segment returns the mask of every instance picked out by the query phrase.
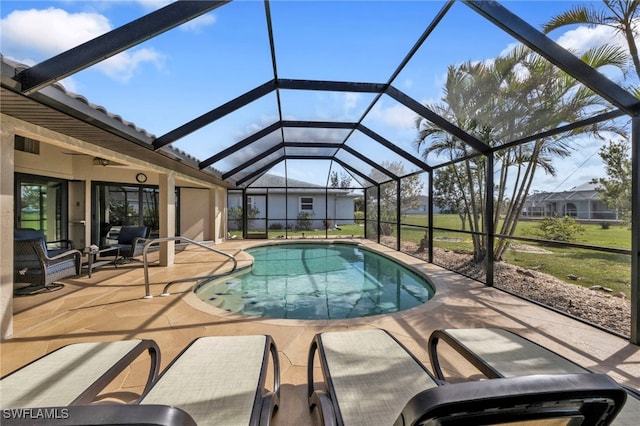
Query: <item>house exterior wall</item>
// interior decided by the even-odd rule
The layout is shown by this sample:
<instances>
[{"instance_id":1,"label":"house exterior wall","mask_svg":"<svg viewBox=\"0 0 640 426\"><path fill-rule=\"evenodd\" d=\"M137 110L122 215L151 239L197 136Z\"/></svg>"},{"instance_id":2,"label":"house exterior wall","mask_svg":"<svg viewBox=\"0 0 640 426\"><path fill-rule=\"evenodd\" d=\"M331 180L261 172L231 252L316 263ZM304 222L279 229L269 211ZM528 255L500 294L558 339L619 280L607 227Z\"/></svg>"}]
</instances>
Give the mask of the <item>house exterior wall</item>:
<instances>
[{"instance_id":1,"label":"house exterior wall","mask_svg":"<svg viewBox=\"0 0 640 426\"><path fill-rule=\"evenodd\" d=\"M209 193L209 189L191 188L181 188L180 193L180 234L186 237L197 241L201 241L211 239L210 222L207 218L211 215L210 206Z\"/></svg>"},{"instance_id":2,"label":"house exterior wall","mask_svg":"<svg viewBox=\"0 0 640 426\"><path fill-rule=\"evenodd\" d=\"M618 220L616 212L610 209L599 200L597 192L592 190L588 191L583 191L550 193L534 194L527 199L520 215L533 218L538 217L546 217L563 216L567 215L576 219L585 221L592 220Z\"/></svg>"},{"instance_id":3,"label":"house exterior wall","mask_svg":"<svg viewBox=\"0 0 640 426\"><path fill-rule=\"evenodd\" d=\"M301 198L313 198L313 210L309 211L312 220L311 227L315 229L324 229L325 216L333 227L336 223L349 224L354 223L354 201L352 196L339 196L335 194L328 194L328 200L324 193L308 193L291 191L286 195L282 193L268 193L268 226L282 226L282 228L296 229L298 214L302 212L301 205ZM266 211L264 195L250 195L254 207L259 209L258 218L263 218ZM229 208L242 207L242 193L229 193ZM250 229L262 226L263 222L253 221L254 225L250 225Z\"/></svg>"},{"instance_id":4,"label":"house exterior wall","mask_svg":"<svg viewBox=\"0 0 640 426\"><path fill-rule=\"evenodd\" d=\"M216 233L211 228L211 224L220 224L217 234L226 235L226 189L188 176L177 175L172 171L150 163L93 145L89 142L73 138L0 113L0 132L1 136L0 165L0 228L4 237L0 239L2 258L0 282L0 340L9 337L12 333L14 271L13 260L14 203L16 198L14 180L15 173L20 173L69 181L68 231L77 247L81 248L90 243L92 226L91 193L92 181L136 184L136 174L143 172L149 177L145 185L157 185L169 197L173 197L174 179L177 186L200 187L204 189L188 190L181 200L181 229L197 239L209 239ZM40 141L40 154L16 151L14 142L16 134ZM166 232L171 233L175 218L174 204L164 203L171 206L163 214L167 221ZM94 157L102 157L121 164L120 166L105 166L93 164ZM171 256L168 252L164 263L171 263Z\"/></svg>"}]
</instances>

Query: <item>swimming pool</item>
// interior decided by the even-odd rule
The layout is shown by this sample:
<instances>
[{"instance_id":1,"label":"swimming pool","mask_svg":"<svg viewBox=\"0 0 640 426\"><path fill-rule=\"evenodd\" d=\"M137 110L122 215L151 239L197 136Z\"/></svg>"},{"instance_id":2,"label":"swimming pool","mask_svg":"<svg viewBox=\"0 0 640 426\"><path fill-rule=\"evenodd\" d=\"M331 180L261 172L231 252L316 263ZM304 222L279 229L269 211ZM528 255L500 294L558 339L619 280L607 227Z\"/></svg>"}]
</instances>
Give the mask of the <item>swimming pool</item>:
<instances>
[{"instance_id":1,"label":"swimming pool","mask_svg":"<svg viewBox=\"0 0 640 426\"><path fill-rule=\"evenodd\" d=\"M253 266L202 284L196 290L196 295L208 304L228 311L269 318L304 319L337 319L361 317L400 311L423 304L433 296L434 290L425 279L399 263L364 248L351 244L305 243L294 243L263 246L245 250L255 258Z\"/></svg>"}]
</instances>

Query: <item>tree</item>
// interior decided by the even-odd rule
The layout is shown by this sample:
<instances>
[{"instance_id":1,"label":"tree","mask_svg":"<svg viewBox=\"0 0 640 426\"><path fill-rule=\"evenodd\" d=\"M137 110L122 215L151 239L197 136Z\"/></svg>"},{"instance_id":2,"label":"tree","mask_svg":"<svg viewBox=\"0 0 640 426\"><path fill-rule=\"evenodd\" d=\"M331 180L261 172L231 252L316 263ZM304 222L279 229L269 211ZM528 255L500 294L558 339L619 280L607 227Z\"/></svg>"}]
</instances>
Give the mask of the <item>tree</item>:
<instances>
[{"instance_id":1,"label":"tree","mask_svg":"<svg viewBox=\"0 0 640 426\"><path fill-rule=\"evenodd\" d=\"M441 209L450 209L452 213L456 213L460 216L462 230L466 230L466 219L468 212L463 202L464 196L461 189L467 186L460 181L463 179L462 166L450 165L434 171L433 182L433 204Z\"/></svg>"},{"instance_id":2,"label":"tree","mask_svg":"<svg viewBox=\"0 0 640 426\"><path fill-rule=\"evenodd\" d=\"M138 212L133 205L128 203L129 202L113 200L109 202L109 219L110 223L124 226L131 225L138 225Z\"/></svg>"},{"instance_id":3,"label":"tree","mask_svg":"<svg viewBox=\"0 0 640 426\"><path fill-rule=\"evenodd\" d=\"M637 24L640 0L603 0L604 8L600 8L592 3L581 4L574 7L568 11L554 17L546 24L543 26L543 30L546 34L555 29L570 25L585 24L592 27L597 26L607 26L622 34L627 44L629 51L628 55L625 51L614 46L610 46L611 49L617 49L619 54L629 58L635 70L637 76L640 78L640 59L636 42L636 36L638 35Z\"/></svg>"},{"instance_id":4,"label":"tree","mask_svg":"<svg viewBox=\"0 0 640 426\"><path fill-rule=\"evenodd\" d=\"M398 197L398 183L394 180L389 181L389 176L385 175L376 169L372 169L370 176L376 181L388 181L379 185L379 197L377 189L371 189L366 193L370 200L367 217L373 220L377 219L377 212L375 208L378 198L380 201L380 215L381 229L384 235L389 235L393 232L391 223L397 221L398 203L400 203L401 216L408 210L417 208L419 204L421 195L424 189L424 184L420 179L419 175L411 175L407 176L403 164L397 161L391 162L383 161L380 166L387 170L394 175L400 177L400 194Z\"/></svg>"},{"instance_id":5,"label":"tree","mask_svg":"<svg viewBox=\"0 0 640 426\"><path fill-rule=\"evenodd\" d=\"M491 61L466 63L449 67L442 101L427 107L488 146L492 147L558 127L564 123L572 123L606 111L609 107L604 101L546 60L525 47L519 46L506 54ZM571 154L570 140L580 135L589 134L598 136L603 132L625 133L613 123L598 123L549 137L543 137L530 143L497 150L494 154L494 165L497 181L492 194L487 194L486 179L486 160L466 143L425 119L419 118L416 122L418 137L415 144L425 159L431 154L440 155L443 162L461 160L457 163L455 178L461 194L474 247L474 259L479 262L485 258L487 244L484 232L486 221L492 220L497 234L513 235L536 172L541 169L552 175L556 174L552 159L565 157ZM584 52L581 58L595 69L605 65L622 66L621 57L608 49L599 48ZM499 261L508 245L508 239L498 239L494 247L494 258ZM494 218L484 218L488 195L494 198Z\"/></svg>"},{"instance_id":6,"label":"tree","mask_svg":"<svg viewBox=\"0 0 640 426\"><path fill-rule=\"evenodd\" d=\"M46 200L46 191L39 185L23 185L21 188L21 208L29 207L30 206L34 208L40 208L40 201L41 197Z\"/></svg>"},{"instance_id":7,"label":"tree","mask_svg":"<svg viewBox=\"0 0 640 426\"><path fill-rule=\"evenodd\" d=\"M599 154L605 164L606 178L598 178L593 181L599 185L595 188L602 202L608 207L616 211L618 219L625 221L629 221L631 217L632 199L631 201L632 175L632 165L630 151L630 144L628 140L610 140L607 145L601 147Z\"/></svg>"},{"instance_id":8,"label":"tree","mask_svg":"<svg viewBox=\"0 0 640 426\"><path fill-rule=\"evenodd\" d=\"M351 187L351 183L352 177L347 173L342 171L339 175L337 171L333 171L330 175L330 182L329 187L334 188L347 189Z\"/></svg>"},{"instance_id":9,"label":"tree","mask_svg":"<svg viewBox=\"0 0 640 426\"><path fill-rule=\"evenodd\" d=\"M233 230L242 230L244 221L243 214L243 207L239 206L228 208L227 214L229 222L234 224ZM260 213L259 209L249 205L247 211L247 219L253 219Z\"/></svg>"},{"instance_id":10,"label":"tree","mask_svg":"<svg viewBox=\"0 0 640 426\"><path fill-rule=\"evenodd\" d=\"M638 29L638 19L640 19L640 0L602 0L602 8L593 3L581 4L553 18L543 26L543 31L547 33L561 27L583 24L591 27L604 26L612 28L624 37L628 48L628 53L612 44L602 47L616 50L631 63L636 75L640 80L640 60L636 40L640 33ZM605 165L607 177L593 180L600 185L596 188L603 203L617 212L619 219L628 220L631 214L631 165L628 140L625 141L611 141L600 149L599 154ZM634 88L635 95L640 97L640 88Z\"/></svg>"}]
</instances>

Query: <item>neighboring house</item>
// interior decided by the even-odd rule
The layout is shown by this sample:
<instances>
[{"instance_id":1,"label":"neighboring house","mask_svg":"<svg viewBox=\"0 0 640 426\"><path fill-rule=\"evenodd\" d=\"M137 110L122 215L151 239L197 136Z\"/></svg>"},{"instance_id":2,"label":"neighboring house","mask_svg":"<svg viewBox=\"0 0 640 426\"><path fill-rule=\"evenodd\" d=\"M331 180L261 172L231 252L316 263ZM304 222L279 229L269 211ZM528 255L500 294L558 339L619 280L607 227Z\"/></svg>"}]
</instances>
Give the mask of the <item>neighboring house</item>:
<instances>
[{"instance_id":1,"label":"neighboring house","mask_svg":"<svg viewBox=\"0 0 640 426\"><path fill-rule=\"evenodd\" d=\"M285 178L280 176L265 174L254 182L246 191L248 205L257 210L257 215L249 221L249 229L282 229L286 227L290 229L296 229L300 224L298 220L299 214L309 213L311 220L310 229L325 229L325 217L328 221L330 227L354 223L354 199L361 196L349 189L330 188L288 178L288 187L285 186ZM242 207L242 193L238 191L228 191L228 208ZM228 227L233 228L231 222Z\"/></svg>"},{"instance_id":2,"label":"neighboring house","mask_svg":"<svg viewBox=\"0 0 640 426\"><path fill-rule=\"evenodd\" d=\"M418 205L413 209L407 209L404 213L409 215L414 214L428 214L428 196L422 195L419 196ZM434 209L436 208L434 205Z\"/></svg>"},{"instance_id":3,"label":"neighboring house","mask_svg":"<svg viewBox=\"0 0 640 426\"><path fill-rule=\"evenodd\" d=\"M596 190L597 184L588 182L573 188L567 191L557 192L538 192L528 196L521 214L522 216L533 217L569 216L576 219L583 220L618 220L617 213L606 206L599 200L599 196Z\"/></svg>"},{"instance_id":4,"label":"neighboring house","mask_svg":"<svg viewBox=\"0 0 640 426\"><path fill-rule=\"evenodd\" d=\"M429 200L428 196L420 195L419 198L418 205L413 209L407 209L404 213L409 215L414 214L428 214L428 206ZM452 209L448 208L442 209L434 204L433 209L434 214L450 214Z\"/></svg>"}]
</instances>

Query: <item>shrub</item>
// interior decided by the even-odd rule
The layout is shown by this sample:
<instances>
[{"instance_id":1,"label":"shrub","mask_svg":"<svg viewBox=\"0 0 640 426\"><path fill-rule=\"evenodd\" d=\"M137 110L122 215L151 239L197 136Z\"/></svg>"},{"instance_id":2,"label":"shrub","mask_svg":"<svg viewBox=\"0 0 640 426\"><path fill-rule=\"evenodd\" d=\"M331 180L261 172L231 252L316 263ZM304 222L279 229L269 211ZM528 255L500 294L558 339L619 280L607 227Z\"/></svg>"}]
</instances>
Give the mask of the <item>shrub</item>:
<instances>
[{"instance_id":1,"label":"shrub","mask_svg":"<svg viewBox=\"0 0 640 426\"><path fill-rule=\"evenodd\" d=\"M568 216L562 217L544 218L540 224L539 227L542 237L548 240L568 242L575 241L576 236L580 233L584 232L584 227L579 224L576 220Z\"/></svg>"},{"instance_id":2,"label":"shrub","mask_svg":"<svg viewBox=\"0 0 640 426\"><path fill-rule=\"evenodd\" d=\"M296 225L295 229L298 230L311 230L312 221L311 216L311 214L306 212L300 212L297 217Z\"/></svg>"},{"instance_id":3,"label":"shrub","mask_svg":"<svg viewBox=\"0 0 640 426\"><path fill-rule=\"evenodd\" d=\"M362 225L364 222L365 215L363 211L355 211L354 214L355 224Z\"/></svg>"},{"instance_id":4,"label":"shrub","mask_svg":"<svg viewBox=\"0 0 640 426\"><path fill-rule=\"evenodd\" d=\"M602 227L600 228L605 230L610 228L610 223L608 222L601 222L600 225Z\"/></svg>"},{"instance_id":5,"label":"shrub","mask_svg":"<svg viewBox=\"0 0 640 426\"><path fill-rule=\"evenodd\" d=\"M285 226L281 223L277 222L273 223L272 222L269 226L269 230L282 230L284 227Z\"/></svg>"},{"instance_id":6,"label":"shrub","mask_svg":"<svg viewBox=\"0 0 640 426\"><path fill-rule=\"evenodd\" d=\"M243 221L242 216L242 207L233 207L228 209L227 216L228 216L229 228L231 230L242 230Z\"/></svg>"}]
</instances>

